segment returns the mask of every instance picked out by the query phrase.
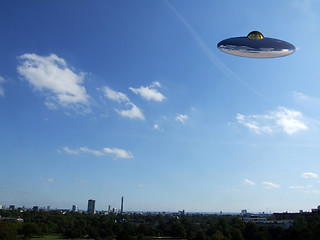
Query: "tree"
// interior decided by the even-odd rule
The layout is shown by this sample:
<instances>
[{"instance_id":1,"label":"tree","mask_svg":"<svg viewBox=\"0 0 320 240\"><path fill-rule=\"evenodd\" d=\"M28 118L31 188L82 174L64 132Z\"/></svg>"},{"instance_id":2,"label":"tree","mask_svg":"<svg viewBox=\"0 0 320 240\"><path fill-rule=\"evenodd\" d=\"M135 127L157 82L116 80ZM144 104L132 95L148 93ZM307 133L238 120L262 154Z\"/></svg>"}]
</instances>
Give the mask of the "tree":
<instances>
[{"instance_id":1,"label":"tree","mask_svg":"<svg viewBox=\"0 0 320 240\"><path fill-rule=\"evenodd\" d=\"M227 238L219 231L217 231L217 232L213 234L210 238L210 240L227 240Z\"/></svg>"},{"instance_id":2,"label":"tree","mask_svg":"<svg viewBox=\"0 0 320 240\"><path fill-rule=\"evenodd\" d=\"M4 221L0 221L0 239L3 240L14 240L18 239L17 230L17 224L15 223Z\"/></svg>"},{"instance_id":3,"label":"tree","mask_svg":"<svg viewBox=\"0 0 320 240\"><path fill-rule=\"evenodd\" d=\"M174 222L171 227L171 233L173 237L184 238L186 237L186 231L183 225L179 222Z\"/></svg>"}]
</instances>

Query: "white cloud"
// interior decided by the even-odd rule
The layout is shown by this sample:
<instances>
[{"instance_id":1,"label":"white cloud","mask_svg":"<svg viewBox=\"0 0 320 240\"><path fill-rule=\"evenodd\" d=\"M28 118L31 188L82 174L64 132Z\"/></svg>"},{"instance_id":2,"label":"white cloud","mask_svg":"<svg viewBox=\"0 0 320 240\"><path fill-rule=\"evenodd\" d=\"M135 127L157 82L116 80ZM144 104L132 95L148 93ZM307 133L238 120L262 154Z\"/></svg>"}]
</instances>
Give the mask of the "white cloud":
<instances>
[{"instance_id":1,"label":"white cloud","mask_svg":"<svg viewBox=\"0 0 320 240\"><path fill-rule=\"evenodd\" d=\"M136 94L140 95L140 96L149 101L150 100L156 101L158 102L162 102L166 97L153 87L159 87L162 85L158 82L153 82L152 85L146 87L142 86L139 87L141 88L135 88L129 87L130 90Z\"/></svg>"},{"instance_id":2,"label":"white cloud","mask_svg":"<svg viewBox=\"0 0 320 240\"><path fill-rule=\"evenodd\" d=\"M153 129L160 130L160 128L159 124L154 124Z\"/></svg>"},{"instance_id":3,"label":"white cloud","mask_svg":"<svg viewBox=\"0 0 320 240\"><path fill-rule=\"evenodd\" d=\"M76 150L72 150L68 147L63 147L63 149L66 153L73 154L77 154L80 153Z\"/></svg>"},{"instance_id":4,"label":"white cloud","mask_svg":"<svg viewBox=\"0 0 320 240\"><path fill-rule=\"evenodd\" d=\"M152 87L161 87L161 83L157 81L155 81L149 86Z\"/></svg>"},{"instance_id":5,"label":"white cloud","mask_svg":"<svg viewBox=\"0 0 320 240\"><path fill-rule=\"evenodd\" d=\"M318 175L314 173L310 172L305 172L301 174L301 177L307 179L314 178L318 178Z\"/></svg>"},{"instance_id":6,"label":"white cloud","mask_svg":"<svg viewBox=\"0 0 320 240\"><path fill-rule=\"evenodd\" d=\"M46 180L48 181L46 182L53 183L55 180L51 178L50 178Z\"/></svg>"},{"instance_id":7,"label":"white cloud","mask_svg":"<svg viewBox=\"0 0 320 240\"><path fill-rule=\"evenodd\" d=\"M119 102L130 102L129 98L124 94L125 93L115 91L110 88L106 86L105 88L104 86L104 93L106 97L112 100Z\"/></svg>"},{"instance_id":8,"label":"white cloud","mask_svg":"<svg viewBox=\"0 0 320 240\"><path fill-rule=\"evenodd\" d=\"M272 132L272 128L269 126L260 126L260 124L256 121L252 119L258 118L257 117L257 115L245 116L241 114L237 114L237 117L236 117L239 123L242 124L247 127L251 130L258 134L263 133L270 133Z\"/></svg>"},{"instance_id":9,"label":"white cloud","mask_svg":"<svg viewBox=\"0 0 320 240\"><path fill-rule=\"evenodd\" d=\"M77 74L68 67L64 59L60 58L54 54L45 57L34 54L25 54L19 57L22 62L17 68L18 73L22 76L39 91L45 91L46 101L46 105L49 106L59 104L65 107L84 106L89 105L89 97L84 86L82 86L84 80L85 74L81 73Z\"/></svg>"},{"instance_id":10,"label":"white cloud","mask_svg":"<svg viewBox=\"0 0 320 240\"><path fill-rule=\"evenodd\" d=\"M241 114L237 114L236 119L237 117L238 122L258 134L266 133L270 133L278 131L282 131L287 134L291 135L299 131L309 129L302 121L303 117L300 112L283 107L278 107L278 109L268 114L262 115L250 115L246 116Z\"/></svg>"},{"instance_id":11,"label":"white cloud","mask_svg":"<svg viewBox=\"0 0 320 240\"><path fill-rule=\"evenodd\" d=\"M307 95L303 93L294 91L292 95L293 95L293 97L296 101L307 100L311 98Z\"/></svg>"},{"instance_id":12,"label":"white cloud","mask_svg":"<svg viewBox=\"0 0 320 240\"><path fill-rule=\"evenodd\" d=\"M295 186L291 186L288 188L293 189L304 189L305 187L304 186L296 185Z\"/></svg>"},{"instance_id":13,"label":"white cloud","mask_svg":"<svg viewBox=\"0 0 320 240\"><path fill-rule=\"evenodd\" d=\"M248 184L252 186L256 185L255 184L254 182L247 179L245 179L244 178L243 183Z\"/></svg>"},{"instance_id":14,"label":"white cloud","mask_svg":"<svg viewBox=\"0 0 320 240\"><path fill-rule=\"evenodd\" d=\"M142 120L146 119L145 118L142 112L137 106L132 103L127 103L132 106L132 108L128 110L122 110L116 109L117 113L124 117L133 118L137 118Z\"/></svg>"},{"instance_id":15,"label":"white cloud","mask_svg":"<svg viewBox=\"0 0 320 240\"><path fill-rule=\"evenodd\" d=\"M188 116L187 115L183 115L182 114L178 115L175 119L177 121L181 122L183 125L185 122L188 118Z\"/></svg>"},{"instance_id":16,"label":"white cloud","mask_svg":"<svg viewBox=\"0 0 320 240\"><path fill-rule=\"evenodd\" d=\"M306 193L316 194L320 194L320 190L310 190L306 191Z\"/></svg>"},{"instance_id":17,"label":"white cloud","mask_svg":"<svg viewBox=\"0 0 320 240\"><path fill-rule=\"evenodd\" d=\"M76 178L75 180L80 183L87 183L87 180L83 179Z\"/></svg>"},{"instance_id":18,"label":"white cloud","mask_svg":"<svg viewBox=\"0 0 320 240\"><path fill-rule=\"evenodd\" d=\"M130 101L130 100L124 93L115 91L108 87L104 87L105 96L110 99L119 102L117 103L121 103L124 102L127 106L131 106L131 109L127 110L119 109L115 109L116 112L120 115L124 117L133 118L131 119L137 118L142 120L146 119L145 118L141 110L134 104Z\"/></svg>"},{"instance_id":19,"label":"white cloud","mask_svg":"<svg viewBox=\"0 0 320 240\"><path fill-rule=\"evenodd\" d=\"M114 158L133 158L133 157L132 153L123 149L115 148L103 148L103 150L102 151L90 149L86 147L80 147L79 150L71 150L71 149L67 147L63 147L62 149L67 153L70 154L89 153L93 154L96 156L103 156L109 154L113 155Z\"/></svg>"},{"instance_id":20,"label":"white cloud","mask_svg":"<svg viewBox=\"0 0 320 240\"><path fill-rule=\"evenodd\" d=\"M144 185L143 184L139 184L138 187L140 188L144 188Z\"/></svg>"},{"instance_id":21,"label":"white cloud","mask_svg":"<svg viewBox=\"0 0 320 240\"><path fill-rule=\"evenodd\" d=\"M80 151L84 152L91 153L97 156L102 156L105 154L102 152L97 150L93 150L86 147L80 147Z\"/></svg>"},{"instance_id":22,"label":"white cloud","mask_svg":"<svg viewBox=\"0 0 320 240\"><path fill-rule=\"evenodd\" d=\"M263 186L264 184L266 188L269 189L275 188L279 188L280 186L274 183L270 182L262 182Z\"/></svg>"},{"instance_id":23,"label":"white cloud","mask_svg":"<svg viewBox=\"0 0 320 240\"><path fill-rule=\"evenodd\" d=\"M4 89L2 85L5 81L5 79L4 78L0 76L0 96L4 96Z\"/></svg>"},{"instance_id":24,"label":"white cloud","mask_svg":"<svg viewBox=\"0 0 320 240\"><path fill-rule=\"evenodd\" d=\"M276 120L277 124L283 128L284 132L290 135L297 132L297 131L304 130L308 129L308 128L304 123L299 120L302 116L302 114L300 112L292 110L287 109L281 106L277 112L275 112Z\"/></svg>"},{"instance_id":25,"label":"white cloud","mask_svg":"<svg viewBox=\"0 0 320 240\"><path fill-rule=\"evenodd\" d=\"M103 149L106 153L111 154L116 158L133 158L133 156L131 152L121 149L115 148L105 148Z\"/></svg>"}]
</instances>

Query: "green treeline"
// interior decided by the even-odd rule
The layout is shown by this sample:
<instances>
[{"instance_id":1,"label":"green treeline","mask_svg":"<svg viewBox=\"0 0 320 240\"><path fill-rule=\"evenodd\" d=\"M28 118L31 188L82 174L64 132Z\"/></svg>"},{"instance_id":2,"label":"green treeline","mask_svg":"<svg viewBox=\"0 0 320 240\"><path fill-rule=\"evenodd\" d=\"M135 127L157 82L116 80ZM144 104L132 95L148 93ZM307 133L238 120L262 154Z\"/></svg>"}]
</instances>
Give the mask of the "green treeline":
<instances>
[{"instance_id":1,"label":"green treeline","mask_svg":"<svg viewBox=\"0 0 320 240\"><path fill-rule=\"evenodd\" d=\"M177 239L200 240L267 240L271 239L278 240L313 240L320 239L320 216L316 215L303 216L299 216L294 219L294 223L292 227L288 229L270 226L266 227L262 227L252 223L245 224L238 216L231 216L203 215L199 214L179 216L175 215L157 214L142 214L104 215L89 215L85 213L71 212L64 213L57 211L28 211L22 212L14 210L0 210L1 217L20 217L24 219L24 223L19 223L14 221L0 220L0 239L4 240L27 239L36 236L43 236L53 234L60 234L68 238L115 239L119 240L123 239L128 240L152 239L152 237L171 237Z\"/></svg>"}]
</instances>

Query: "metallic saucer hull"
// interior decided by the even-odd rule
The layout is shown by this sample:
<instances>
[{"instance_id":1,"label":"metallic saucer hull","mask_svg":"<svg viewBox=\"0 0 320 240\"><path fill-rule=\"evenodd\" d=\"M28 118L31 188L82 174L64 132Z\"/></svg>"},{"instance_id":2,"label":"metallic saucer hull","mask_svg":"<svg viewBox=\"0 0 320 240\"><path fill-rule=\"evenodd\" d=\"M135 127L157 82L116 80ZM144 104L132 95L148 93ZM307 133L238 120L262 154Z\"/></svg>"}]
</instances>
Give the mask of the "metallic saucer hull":
<instances>
[{"instance_id":1,"label":"metallic saucer hull","mask_svg":"<svg viewBox=\"0 0 320 240\"><path fill-rule=\"evenodd\" d=\"M222 41L218 43L217 47L222 51L233 55L245 57L258 58L272 58L286 56L291 54L295 52L295 47L291 44L287 42L278 39L268 38L264 38L260 40L253 40L246 37L238 37L234 38L230 38Z\"/></svg>"}]
</instances>

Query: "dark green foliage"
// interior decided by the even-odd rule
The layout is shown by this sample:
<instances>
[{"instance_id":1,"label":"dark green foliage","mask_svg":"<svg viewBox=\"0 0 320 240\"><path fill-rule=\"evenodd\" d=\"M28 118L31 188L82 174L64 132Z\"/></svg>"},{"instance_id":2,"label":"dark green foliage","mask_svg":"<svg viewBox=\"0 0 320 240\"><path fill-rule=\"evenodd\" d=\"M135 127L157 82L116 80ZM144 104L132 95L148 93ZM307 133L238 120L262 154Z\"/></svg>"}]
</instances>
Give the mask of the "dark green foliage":
<instances>
[{"instance_id":1,"label":"dark green foliage","mask_svg":"<svg viewBox=\"0 0 320 240\"><path fill-rule=\"evenodd\" d=\"M206 215L198 214L181 216L165 214L148 214L98 215L90 215L83 213L68 212L64 213L57 211L24 211L26 212L0 210L0 214L4 217L20 217L24 219L23 223L2 220L0 223L0 239L6 240L7 239L13 240L18 239L43 236L50 234L61 234L70 239L77 238L86 238L106 240L106 239L147 240L153 237L170 237L178 239L199 240L214 240L218 239L227 240L293 240L297 239L310 240L320 240L320 215L311 214L307 215L299 215L294 219L294 223L292 227L288 229L272 226L261 227L253 223L245 223L237 216L228 216Z\"/></svg>"},{"instance_id":2,"label":"dark green foliage","mask_svg":"<svg viewBox=\"0 0 320 240\"><path fill-rule=\"evenodd\" d=\"M1 221L0 222L0 239L3 240L14 240L18 239L17 231L18 227L19 224L13 222Z\"/></svg>"}]
</instances>

